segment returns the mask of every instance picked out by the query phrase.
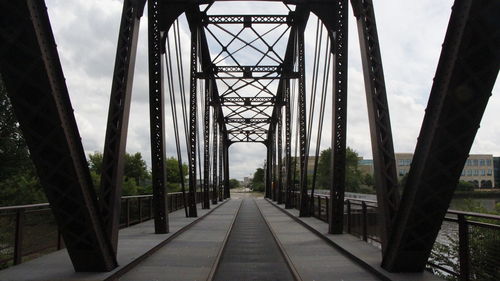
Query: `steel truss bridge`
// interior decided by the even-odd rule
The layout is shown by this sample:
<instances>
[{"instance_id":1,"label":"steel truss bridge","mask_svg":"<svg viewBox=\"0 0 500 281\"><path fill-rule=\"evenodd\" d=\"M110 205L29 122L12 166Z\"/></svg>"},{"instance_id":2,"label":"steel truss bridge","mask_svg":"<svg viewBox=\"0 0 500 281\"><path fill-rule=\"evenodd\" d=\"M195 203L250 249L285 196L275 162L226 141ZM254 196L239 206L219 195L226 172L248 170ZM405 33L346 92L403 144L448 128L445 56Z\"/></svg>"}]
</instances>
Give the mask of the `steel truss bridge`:
<instances>
[{"instance_id":1,"label":"steel truss bridge","mask_svg":"<svg viewBox=\"0 0 500 281\"><path fill-rule=\"evenodd\" d=\"M213 1L174 0L124 0L114 70L107 123L101 184L98 196L94 190L47 13L43 0L0 0L0 10L4 11L0 20L0 71L41 181L76 271L109 271L117 266L117 249L124 160L140 20L147 8L150 126L153 190L154 227L157 234L169 232L165 162L165 92L169 93L173 112L177 112L174 92L181 91L182 119L173 114L177 152L180 160L180 123L184 123L189 169L189 182L183 198L187 217L197 217L196 190L197 178L203 178L201 202L204 209L229 197L229 145L239 142L261 142L267 147L266 184L265 196L289 208L292 204L294 170L299 169L300 216L310 216L313 204L308 188L307 165L313 125L311 112L306 112L305 28L311 12L318 17L325 31L324 40L315 42L326 52L322 60L314 58L314 77L324 74L331 85L314 82L321 96L319 136L320 140L325 110L332 112L332 175L328 208L328 229L331 234L343 234L346 151L348 16L349 2L356 18L365 83L378 205L378 217L382 249L382 267L391 272L418 272L424 269L472 144L497 76L500 62L500 3L496 0L456 0L446 35L404 193L399 194L388 105L377 30L372 0L300 0L284 1L289 10L287 14L269 15L214 15L209 12ZM182 84L183 76L178 17L186 15L190 33L187 85ZM292 136L296 132L298 144L298 165L292 161ZM254 51L253 60L240 56L242 49ZM331 96L332 103L326 106L325 95ZM202 175L197 175L197 162L201 166ZM268 35L271 31L277 34L271 41ZM250 39L243 35L254 34Z\"/></svg>"}]
</instances>

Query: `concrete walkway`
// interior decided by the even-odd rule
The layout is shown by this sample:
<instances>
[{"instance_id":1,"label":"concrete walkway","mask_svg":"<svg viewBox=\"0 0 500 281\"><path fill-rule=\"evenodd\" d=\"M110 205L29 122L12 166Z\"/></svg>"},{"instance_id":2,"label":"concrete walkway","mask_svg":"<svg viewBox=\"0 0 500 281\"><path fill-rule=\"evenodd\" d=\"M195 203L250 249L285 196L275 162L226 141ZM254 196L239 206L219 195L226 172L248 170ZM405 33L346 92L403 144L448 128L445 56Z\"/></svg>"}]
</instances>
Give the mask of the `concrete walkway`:
<instances>
[{"instance_id":1,"label":"concrete walkway","mask_svg":"<svg viewBox=\"0 0 500 281\"><path fill-rule=\"evenodd\" d=\"M138 264L130 271L122 276L119 280L134 281L140 280L177 281L206 280L211 273L212 269L223 246L223 243L231 227L231 225L241 204L241 200L231 200L219 208L185 232L181 234L142 262Z\"/></svg>"},{"instance_id":2,"label":"concrete walkway","mask_svg":"<svg viewBox=\"0 0 500 281\"><path fill-rule=\"evenodd\" d=\"M331 281L359 281L361 280L366 281L381 280L375 276L364 268L351 260L309 230L304 227L272 205L264 199L256 199L257 204L271 228L280 242L302 280Z\"/></svg>"}]
</instances>

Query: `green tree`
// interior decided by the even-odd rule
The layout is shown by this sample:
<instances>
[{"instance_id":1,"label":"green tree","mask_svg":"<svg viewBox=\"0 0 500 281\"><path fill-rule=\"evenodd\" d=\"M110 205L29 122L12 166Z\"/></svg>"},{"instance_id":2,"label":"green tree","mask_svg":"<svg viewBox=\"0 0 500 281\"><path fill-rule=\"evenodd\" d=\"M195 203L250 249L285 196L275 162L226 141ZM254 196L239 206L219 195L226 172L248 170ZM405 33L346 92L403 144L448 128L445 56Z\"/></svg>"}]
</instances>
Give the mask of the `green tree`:
<instances>
[{"instance_id":1,"label":"green tree","mask_svg":"<svg viewBox=\"0 0 500 281\"><path fill-rule=\"evenodd\" d=\"M465 181L460 180L458 184L457 185L456 191L474 191L475 186L472 183Z\"/></svg>"},{"instance_id":2,"label":"green tree","mask_svg":"<svg viewBox=\"0 0 500 281\"><path fill-rule=\"evenodd\" d=\"M165 160L166 161L166 165L167 181L170 183L180 183L183 181L185 182L188 175L188 166L185 164L182 165L182 169L184 178L182 180L180 174L178 160L174 157L170 157Z\"/></svg>"},{"instance_id":3,"label":"green tree","mask_svg":"<svg viewBox=\"0 0 500 281\"><path fill-rule=\"evenodd\" d=\"M146 162L144 161L140 152L136 152L135 154L131 154L127 153L125 155L124 174L126 178L135 180L137 185L144 185L146 180L150 178L150 174L147 168Z\"/></svg>"},{"instance_id":4,"label":"green tree","mask_svg":"<svg viewBox=\"0 0 500 281\"><path fill-rule=\"evenodd\" d=\"M232 189L240 187L240 182L236 179L230 179L229 184L230 189Z\"/></svg>"},{"instance_id":5,"label":"green tree","mask_svg":"<svg viewBox=\"0 0 500 281\"><path fill-rule=\"evenodd\" d=\"M265 184L264 181L264 169L262 168L257 168L255 172L254 173L253 178L251 184L252 189L255 191L264 191Z\"/></svg>"},{"instance_id":6,"label":"green tree","mask_svg":"<svg viewBox=\"0 0 500 281\"><path fill-rule=\"evenodd\" d=\"M150 178L151 176L147 168L146 163L143 159L141 153L138 152L134 154L125 153L123 194L124 196L142 194L151 194L152 192L151 182ZM99 152L95 152L89 155L89 167L94 186L97 190L100 186L100 180L103 162L103 154Z\"/></svg>"},{"instance_id":7,"label":"green tree","mask_svg":"<svg viewBox=\"0 0 500 281\"><path fill-rule=\"evenodd\" d=\"M374 186L374 179L372 175L367 173L363 175L362 179L362 183L368 186Z\"/></svg>"},{"instance_id":8,"label":"green tree","mask_svg":"<svg viewBox=\"0 0 500 281\"><path fill-rule=\"evenodd\" d=\"M355 151L348 147L347 146L346 153L346 181L345 185L346 191L353 192L358 192L360 189L361 179L362 175L358 168L358 164L359 156ZM324 189L328 189L330 185L332 179L331 164L331 148L327 148L321 152L319 161L318 165L317 176L318 187Z\"/></svg>"},{"instance_id":9,"label":"green tree","mask_svg":"<svg viewBox=\"0 0 500 281\"><path fill-rule=\"evenodd\" d=\"M331 148L328 148L322 151L321 151L317 169L317 185L319 189L329 189L332 174L330 170L331 168Z\"/></svg>"}]
</instances>

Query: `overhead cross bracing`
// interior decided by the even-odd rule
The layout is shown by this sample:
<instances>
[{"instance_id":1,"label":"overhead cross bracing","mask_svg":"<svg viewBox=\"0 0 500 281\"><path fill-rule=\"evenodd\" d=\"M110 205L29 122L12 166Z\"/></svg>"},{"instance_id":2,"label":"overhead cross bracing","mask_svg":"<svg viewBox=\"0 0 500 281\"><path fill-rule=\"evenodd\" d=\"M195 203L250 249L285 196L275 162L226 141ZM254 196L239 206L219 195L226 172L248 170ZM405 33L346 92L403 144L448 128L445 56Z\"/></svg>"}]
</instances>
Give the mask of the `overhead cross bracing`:
<instances>
[{"instance_id":1,"label":"overhead cross bracing","mask_svg":"<svg viewBox=\"0 0 500 281\"><path fill-rule=\"evenodd\" d=\"M298 78L297 72L291 71L284 71L285 52L290 35L291 26L295 24L294 12L290 11L287 15L209 15L205 12L200 12L201 22L207 39L209 52L211 56L211 65L203 69L198 77L208 78L216 81L220 99L220 106L222 110L228 135L228 139L231 143L238 142L267 142L273 112L277 106L282 106L282 100L277 100L279 79L292 78Z\"/></svg>"}]
</instances>

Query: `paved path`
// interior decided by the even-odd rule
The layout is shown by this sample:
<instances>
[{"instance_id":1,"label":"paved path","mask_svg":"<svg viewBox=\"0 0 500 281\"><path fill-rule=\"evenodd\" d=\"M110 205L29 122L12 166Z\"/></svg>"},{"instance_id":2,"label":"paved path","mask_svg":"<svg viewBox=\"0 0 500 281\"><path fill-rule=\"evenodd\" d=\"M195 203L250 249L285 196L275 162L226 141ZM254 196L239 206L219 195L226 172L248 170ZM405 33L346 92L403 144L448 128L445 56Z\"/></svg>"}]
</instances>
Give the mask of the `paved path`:
<instances>
[{"instance_id":1,"label":"paved path","mask_svg":"<svg viewBox=\"0 0 500 281\"><path fill-rule=\"evenodd\" d=\"M303 280L348 281L369 281L380 280L364 268L351 260L306 228L263 199L257 199L256 202L295 267L300 276Z\"/></svg>"},{"instance_id":2,"label":"paved path","mask_svg":"<svg viewBox=\"0 0 500 281\"><path fill-rule=\"evenodd\" d=\"M206 280L212 269L219 253L222 248L223 242L230 228L242 200L231 200L215 210L209 215L171 241L159 250L137 265L130 271L121 277L120 280L126 280L135 281L139 280L176 281Z\"/></svg>"}]
</instances>

